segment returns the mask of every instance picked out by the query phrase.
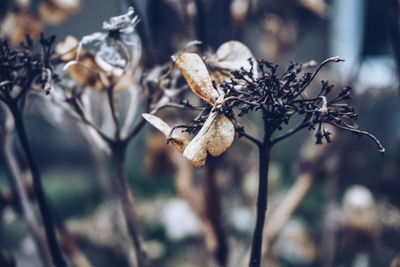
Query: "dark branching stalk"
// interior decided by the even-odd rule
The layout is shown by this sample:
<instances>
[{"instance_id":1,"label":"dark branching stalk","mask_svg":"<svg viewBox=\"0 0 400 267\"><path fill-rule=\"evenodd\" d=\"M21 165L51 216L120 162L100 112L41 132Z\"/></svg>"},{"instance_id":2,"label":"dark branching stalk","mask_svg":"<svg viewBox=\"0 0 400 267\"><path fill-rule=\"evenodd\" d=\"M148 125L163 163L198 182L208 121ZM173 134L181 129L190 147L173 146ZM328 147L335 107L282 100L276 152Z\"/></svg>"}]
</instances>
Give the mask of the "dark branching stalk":
<instances>
[{"instance_id":1,"label":"dark branching stalk","mask_svg":"<svg viewBox=\"0 0 400 267\"><path fill-rule=\"evenodd\" d=\"M305 92L320 70L328 63L343 61L337 56L326 60L319 65L313 73L305 73L298 77L302 72L302 65L290 64L286 72L282 75L277 74L277 66L264 60L259 61L258 65L261 75L256 77L253 70L247 71L243 69L232 73L237 79L223 86L228 100L224 108L225 112L234 119L233 108L238 108L240 117L251 111L262 110L264 125L264 137L262 143L252 137L246 137L258 146L260 155L259 162L260 166L259 187L257 202L257 216L252 245L249 266L260 266L261 262L262 240L267 203L268 167L272 146L306 128L315 131L316 143L331 142L331 132L324 126L328 124L341 129L347 130L360 136L364 135L372 139L377 144L379 152L384 153L384 148L376 137L367 132L358 130L355 122L357 115L352 107L344 101L350 98L351 87L345 87L332 97L334 91L332 86L326 81L321 81L321 88L318 94L312 97L307 97ZM284 125L288 124L294 115L302 117L301 121L294 128L284 131ZM234 88L240 83L245 85L240 92ZM242 129L241 136L245 136ZM283 131L282 133L274 134Z\"/></svg>"},{"instance_id":2,"label":"dark branching stalk","mask_svg":"<svg viewBox=\"0 0 400 267\"><path fill-rule=\"evenodd\" d=\"M254 143L259 149L259 184L257 200L257 211L256 224L253 237L249 266L256 267L261 265L263 231L267 206L268 186L268 170L271 151L274 145L294 135L303 129L307 129L314 132L316 144L331 143L331 133L327 125L351 132L359 136L365 136L373 140L378 147L379 152L384 153L385 149L375 136L365 131L359 130L355 122L358 116L353 109L347 102L351 94L351 88L347 86L337 92L327 81L321 81L321 88L318 93L310 97L308 88L322 68L329 63L344 61L338 57L331 57L318 65L313 73L304 72L301 64L291 63L286 71L282 74L278 74L278 66L264 60L257 61L258 71L241 69L233 72L231 81L221 85L225 95L223 102L219 108L234 124L239 137L243 137ZM259 111L263 114L264 136L261 140L246 133L244 128L237 123L237 117L243 117L251 111ZM183 125L175 126L174 129L181 128L185 132L196 133L200 130L210 113L210 106L205 105L201 113L194 119L190 125ZM287 126L295 118L300 122L292 128L286 131Z\"/></svg>"},{"instance_id":3,"label":"dark branching stalk","mask_svg":"<svg viewBox=\"0 0 400 267\"><path fill-rule=\"evenodd\" d=\"M15 123L15 129L28 163L29 168L32 174L33 184L35 194L44 226L53 262L57 266L66 266L59 244L58 245L53 219L43 188L41 175L38 167L34 159L28 139L21 110L26 98L30 91L37 87L43 90L47 93L51 86L52 74L48 59L51 57L52 46L56 37L53 36L47 39L41 35L40 42L42 49L42 54L34 54L33 49L33 42L28 38L25 44L18 51L9 47L6 41L0 39L0 100L4 102L10 111Z\"/></svg>"},{"instance_id":4,"label":"dark branching stalk","mask_svg":"<svg viewBox=\"0 0 400 267\"><path fill-rule=\"evenodd\" d=\"M53 259L54 264L58 267L59 266L67 266L65 261L62 255L60 247L57 241L56 232L54 226L54 221L47 202L42 183L41 175L33 156L29 143L22 115L18 109L11 105L10 109L13 115L15 122L17 135L18 137L27 160L29 168L32 174L33 186L35 194L43 222L49 246Z\"/></svg>"},{"instance_id":5,"label":"dark branching stalk","mask_svg":"<svg viewBox=\"0 0 400 267\"><path fill-rule=\"evenodd\" d=\"M4 113L3 123L0 127L0 145L2 148L2 155L5 161L7 173L9 178L13 196L16 200L17 208L22 215L26 223L36 245L36 248L41 259L44 265L48 266L52 265L51 260L50 252L45 239L41 231L41 228L29 201L29 197L25 189L23 180L22 179L22 175L15 156L12 145L12 139L11 132L13 124L12 119L7 111L4 109Z\"/></svg>"},{"instance_id":6,"label":"dark branching stalk","mask_svg":"<svg viewBox=\"0 0 400 267\"><path fill-rule=\"evenodd\" d=\"M268 197L268 175L270 159L270 156L272 145L267 143L259 147L259 180L257 200L257 208L256 223L253 235L253 239L251 247L250 257L250 261L249 266L260 266L261 261L263 233L265 221L265 217L267 209Z\"/></svg>"}]
</instances>

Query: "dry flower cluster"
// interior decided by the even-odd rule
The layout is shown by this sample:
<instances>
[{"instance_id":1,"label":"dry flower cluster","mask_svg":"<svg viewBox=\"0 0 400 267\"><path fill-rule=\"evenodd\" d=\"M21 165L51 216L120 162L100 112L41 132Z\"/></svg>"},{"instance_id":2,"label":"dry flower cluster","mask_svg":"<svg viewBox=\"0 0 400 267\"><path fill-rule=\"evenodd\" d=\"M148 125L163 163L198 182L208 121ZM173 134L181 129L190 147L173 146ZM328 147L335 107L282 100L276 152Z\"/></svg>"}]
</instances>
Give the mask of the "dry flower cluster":
<instances>
[{"instance_id":1,"label":"dry flower cluster","mask_svg":"<svg viewBox=\"0 0 400 267\"><path fill-rule=\"evenodd\" d=\"M352 89L347 86L338 91L327 81L322 81L317 91L309 89L320 71L327 63L344 61L338 57L330 58L315 66L290 63L285 71L281 72L276 65L265 60L257 60L247 46L238 41L230 41L223 44L212 54L200 53L191 45L171 56L171 62L154 66L144 71L141 65L142 45L135 28L139 22L132 7L125 14L111 18L102 25L103 32L97 32L84 37L79 41L70 35L54 47L55 37L46 38L41 34L39 42L41 52L36 52L35 44L29 37L20 48L11 48L6 40L0 40L0 99L10 111L15 122L15 130L24 150L33 178L34 188L45 230L47 241L46 245L38 244L50 255L55 266L67 266L67 262L58 242L52 213L41 183L41 176L32 154L24 124L23 110L28 97L32 94L48 94L45 99L78 121L91 142L108 158L112 167L110 195L116 199L124 217L129 240L122 239L120 247L131 266L150 266L151 262L147 254L141 227L133 197L124 168L127 147L147 122L157 128L176 149L196 168L215 164L214 158L206 160L209 156L218 157L231 147L236 135L254 143L259 151L259 178L256 222L248 266L261 266L263 237L268 248L283 224L279 218L287 219L309 188L312 172L305 172L303 179L299 179L296 201L285 200L286 208L265 223L267 203L269 165L273 146L303 129L313 130L317 145L331 142L333 127L370 138L377 144L379 152L384 153L384 148L375 136L359 129L355 123L357 115L348 102ZM59 23L75 12L79 6L79 1L64 1L49 0L41 2L39 9L40 19L36 21L38 34L42 29L41 23ZM24 14L30 2L17 1L18 9L8 15L2 27L3 35L11 37L11 43L21 42L21 36L26 34L26 20L34 19ZM184 111L178 121L187 121L172 127L157 114L167 108L179 108L189 112L193 110L200 111L189 123ZM262 118L261 137L250 135L244 125L248 114L259 112ZM325 5L315 5L310 1L297 1L320 16L324 13ZM237 7L245 3L235 2L234 8L238 24L244 18ZM12 34L7 24L18 25L17 34ZM143 116L134 116L142 104ZM204 207L199 207L197 212L204 215ZM310 66L316 69L311 73L306 71ZM263 230L270 228L269 223L273 229L266 234ZM194 98L190 91L199 98Z\"/></svg>"}]
</instances>

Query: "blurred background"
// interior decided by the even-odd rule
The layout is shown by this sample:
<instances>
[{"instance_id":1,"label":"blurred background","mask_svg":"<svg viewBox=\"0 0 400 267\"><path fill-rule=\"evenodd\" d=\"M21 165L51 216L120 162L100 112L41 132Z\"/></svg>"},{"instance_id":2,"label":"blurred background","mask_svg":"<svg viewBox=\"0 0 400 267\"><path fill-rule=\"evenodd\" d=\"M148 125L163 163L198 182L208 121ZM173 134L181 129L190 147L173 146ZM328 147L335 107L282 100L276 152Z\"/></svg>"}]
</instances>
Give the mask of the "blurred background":
<instances>
[{"instance_id":1,"label":"blurred background","mask_svg":"<svg viewBox=\"0 0 400 267\"><path fill-rule=\"evenodd\" d=\"M380 155L371 141L345 132L335 132L333 143L317 147L308 130L274 147L270 172L269 205L263 259L270 266L400 266L400 107L399 102L400 32L400 4L398 0L131 0L124 1L68 0L1 0L0 5L0 35L15 45L23 41L26 34L37 36L41 32L56 35L59 42L70 34L78 38L101 30L102 22L113 16L125 13L128 6L133 6L140 19L137 29L143 45L143 69L147 70L166 62L189 41L202 40L201 49L206 52L215 51L223 42L236 39L247 45L258 59L264 58L280 65L282 70L291 62L305 63L313 60L320 62L331 56L339 56L346 61L329 66L319 75L318 80L328 80L339 89L348 84L354 88L352 103L359 115L358 126L378 137L386 148L385 156ZM126 165L148 251L154 266L245 266L255 220L255 209L257 186L257 149L246 141L238 138L231 149L218 159L213 159L202 169L193 169L165 143L165 138L147 126L129 146ZM128 266L118 244L122 237L115 233L112 221L119 217L107 195L108 165L104 157L100 156L79 130L76 121L67 118L61 125L51 118L53 110L33 102L26 110L26 122L33 151L43 174L45 189L56 215L57 226L62 235L62 243L65 251L79 250L87 259L81 266ZM0 163L0 249L2 258L14 257L18 266L42 266L26 224L13 200L13 187L8 176L6 158L9 154L3 145ZM16 140L12 150L19 163L27 191L31 190L29 172ZM257 133L258 118L254 116L247 126Z\"/></svg>"}]
</instances>

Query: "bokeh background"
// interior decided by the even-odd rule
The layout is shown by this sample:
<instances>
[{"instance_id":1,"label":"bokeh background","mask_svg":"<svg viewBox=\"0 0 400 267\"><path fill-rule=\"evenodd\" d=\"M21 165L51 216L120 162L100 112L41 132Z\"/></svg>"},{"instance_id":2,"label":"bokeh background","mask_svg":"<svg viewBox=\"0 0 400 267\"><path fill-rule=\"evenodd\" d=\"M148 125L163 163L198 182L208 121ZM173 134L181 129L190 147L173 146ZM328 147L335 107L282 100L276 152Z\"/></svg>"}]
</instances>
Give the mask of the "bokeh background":
<instances>
[{"instance_id":1,"label":"bokeh background","mask_svg":"<svg viewBox=\"0 0 400 267\"><path fill-rule=\"evenodd\" d=\"M47 11L41 5L62 2L54 0L3 0L0 4L0 35L17 44L25 34L37 35L41 31L56 35L59 42L69 34L78 38L101 29L102 22L112 16L123 13L132 4L140 18L138 29L147 58L142 62L145 69L164 63L190 40L201 40L203 49L212 52L228 40L240 40L248 46L257 58L264 58L285 68L289 62L321 61L330 56L341 56L346 62L329 66L317 78L328 80L338 88L349 85L354 88L352 103L359 115L359 127L376 135L386 148L385 156L380 155L371 141L348 133L335 132L332 144L317 147L306 131L274 147L270 173L270 204L267 216L275 218L278 229L268 240L269 248L263 257L270 266L400 266L400 107L399 103L400 31L400 5L398 0L148 0L107 1L87 0L63 1L80 7L69 9ZM147 125L129 147L126 167L149 253L155 266L218 266L221 256L227 259L227 266L244 266L255 221L255 203L257 187L257 149L238 137L234 146L220 158L211 160L208 166L197 171L188 166L165 144L165 140ZM93 266L128 266L117 244L121 237L114 232L112 221L120 216L112 207L114 203L105 197L108 185L109 167L104 157L100 156L79 130L74 119L65 119L61 125L52 119L52 110L34 103L26 109L26 124L34 153L44 177L45 189L56 215L58 228L68 233L63 243L67 250L70 243L76 245ZM5 157L9 156L3 147L0 169L0 247L3 257L14 256L18 266L41 266L31 237L24 221L12 204L12 187L8 179ZM203 224L215 217L221 230L214 250L207 249L207 228ZM30 178L17 140L13 148L29 190ZM210 213L199 214L188 199L198 194L202 195ZM254 117L247 125L257 133L258 117ZM182 181L192 183L189 189L182 185Z\"/></svg>"}]
</instances>

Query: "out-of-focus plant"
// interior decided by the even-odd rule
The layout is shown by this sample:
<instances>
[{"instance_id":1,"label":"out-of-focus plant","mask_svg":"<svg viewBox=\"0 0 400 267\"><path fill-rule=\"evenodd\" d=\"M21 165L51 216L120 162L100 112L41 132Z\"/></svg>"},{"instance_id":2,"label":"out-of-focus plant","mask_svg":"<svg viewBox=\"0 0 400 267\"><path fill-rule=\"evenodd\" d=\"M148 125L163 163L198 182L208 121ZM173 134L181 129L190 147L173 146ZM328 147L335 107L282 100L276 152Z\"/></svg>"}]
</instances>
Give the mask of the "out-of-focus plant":
<instances>
[{"instance_id":1,"label":"out-of-focus plant","mask_svg":"<svg viewBox=\"0 0 400 267\"><path fill-rule=\"evenodd\" d=\"M42 34L40 39L41 53L34 53L34 44L29 37L20 49L12 49L5 40L0 40L0 100L5 104L12 115L15 125L15 129L28 163L32 176L34 189L45 230L48 243L53 262L57 266L67 266L59 246L56 236L53 219L43 188L41 175L32 153L25 127L23 115L23 111L28 95L35 91L39 91L43 93L48 93L52 86L52 82L54 75L50 63L55 36L46 39Z\"/></svg>"},{"instance_id":2,"label":"out-of-focus plant","mask_svg":"<svg viewBox=\"0 0 400 267\"><path fill-rule=\"evenodd\" d=\"M283 74L278 74L278 66L264 60L255 62L249 57L248 61L250 68L238 67L235 71L231 71L232 76L230 80L221 84L213 83L205 64L197 54L191 53L180 53L176 59L176 64L193 92L205 101L204 109L200 115L193 120L191 124L170 127L160 119L152 115L147 114L143 115L147 120L167 136L169 142L173 144L196 167L203 167L208 154L219 156L232 145L235 133L246 138L257 146L259 150L259 181L257 205L257 215L251 250L249 266L261 266L261 256L262 240L267 204L268 180L268 173L271 151L274 145L304 129L308 129L315 132L316 143L331 142L331 134L329 126L349 131L360 136L364 135L372 139L377 145L380 152L384 153L384 148L376 137L367 132L357 129L355 122L357 115L354 110L345 100L350 99L351 87L345 87L337 93L327 81L322 81L320 90L312 96L307 90L319 71L328 63L344 61L337 57L329 58L316 67L314 73L304 72L301 64L291 64ZM262 139L249 135L242 126L238 123L238 119L256 110L262 114L263 128L264 135ZM183 132L197 134L190 142L176 132L176 128L183 128ZM300 122L288 131L285 126L295 120ZM234 49L224 57L234 56ZM210 72L215 71L210 67Z\"/></svg>"},{"instance_id":3,"label":"out-of-focus plant","mask_svg":"<svg viewBox=\"0 0 400 267\"><path fill-rule=\"evenodd\" d=\"M70 36L62 43L57 46L58 56L52 59L56 62L64 63L63 70L69 74L70 78L65 77L59 84L53 99L75 118L82 122L100 147L109 153L112 163L113 175L116 191L115 196L120 200L128 231L134 246L137 266L146 266L148 262L136 212L133 203L132 193L124 170L125 156L128 144L138 133L144 124L143 119L135 123L135 112L138 106L138 83L141 72L139 65L141 54L141 46L139 38L134 30L139 18L134 14L133 8L129 8L128 13L115 17L111 17L109 21L105 21L102 28L106 32L98 32L83 37L80 43ZM83 50L88 45L94 46L94 50Z\"/></svg>"},{"instance_id":4,"label":"out-of-focus plant","mask_svg":"<svg viewBox=\"0 0 400 267\"><path fill-rule=\"evenodd\" d=\"M36 39L48 24L53 25L62 23L76 13L80 7L80 0L70 0L66 1L56 0L43 0L35 3L29 0L19 0L13 1L6 6L9 10L9 11L2 20L0 28L0 36L7 39L13 45L19 44L25 40L26 35L30 35L31 38Z\"/></svg>"}]
</instances>

